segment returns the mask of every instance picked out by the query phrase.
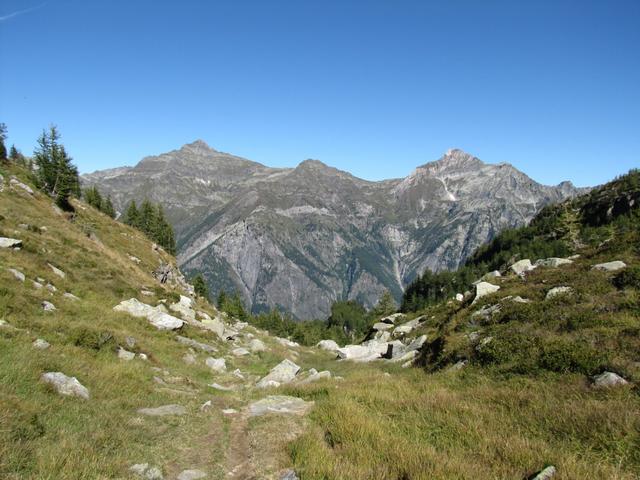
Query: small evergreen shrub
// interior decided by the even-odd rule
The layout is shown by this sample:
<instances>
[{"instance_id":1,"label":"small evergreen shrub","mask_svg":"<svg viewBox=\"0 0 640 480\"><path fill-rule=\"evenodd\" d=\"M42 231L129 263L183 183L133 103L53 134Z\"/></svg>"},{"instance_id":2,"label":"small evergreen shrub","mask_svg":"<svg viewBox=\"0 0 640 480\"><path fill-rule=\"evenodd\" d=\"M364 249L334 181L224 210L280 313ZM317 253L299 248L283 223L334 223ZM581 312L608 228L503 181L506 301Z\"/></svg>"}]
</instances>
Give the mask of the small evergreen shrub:
<instances>
[{"instance_id":1,"label":"small evergreen shrub","mask_svg":"<svg viewBox=\"0 0 640 480\"><path fill-rule=\"evenodd\" d=\"M632 288L640 290L640 266L633 266L625 269L618 274L614 277L613 282L616 287L620 289L628 288Z\"/></svg>"},{"instance_id":2,"label":"small evergreen shrub","mask_svg":"<svg viewBox=\"0 0 640 480\"><path fill-rule=\"evenodd\" d=\"M591 375L602 369L607 360L604 354L587 344L579 340L571 341L563 339L557 339L543 345L542 352L540 356L540 366L547 370L563 373L572 372L576 372Z\"/></svg>"}]
</instances>

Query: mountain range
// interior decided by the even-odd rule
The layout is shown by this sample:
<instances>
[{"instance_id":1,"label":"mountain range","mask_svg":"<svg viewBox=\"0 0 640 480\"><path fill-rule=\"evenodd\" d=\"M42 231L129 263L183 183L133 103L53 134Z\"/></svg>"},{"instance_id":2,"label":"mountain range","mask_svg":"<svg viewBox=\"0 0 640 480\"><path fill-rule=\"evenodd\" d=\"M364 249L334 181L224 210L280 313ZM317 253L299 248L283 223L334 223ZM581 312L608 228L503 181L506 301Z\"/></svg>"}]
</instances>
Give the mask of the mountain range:
<instances>
[{"instance_id":1,"label":"mountain range","mask_svg":"<svg viewBox=\"0 0 640 480\"><path fill-rule=\"evenodd\" d=\"M335 299L354 299L371 308L386 289L399 299L405 286L427 268L436 271L456 268L478 247L505 229L524 225L545 205L572 197L584 191L567 181L555 186L541 185L508 163L488 164L458 149L449 150L440 159L418 167L407 177L373 182L361 179L316 160L306 160L294 168L273 168L230 154L218 152L199 139L174 151L144 158L135 166L99 171L82 176L83 185L96 185L104 193L110 195L117 209L123 211L128 201L148 199L162 204L176 231L180 266L188 274L202 272L212 292L238 290L253 313L276 307L299 319L326 318Z\"/></svg>"}]
</instances>

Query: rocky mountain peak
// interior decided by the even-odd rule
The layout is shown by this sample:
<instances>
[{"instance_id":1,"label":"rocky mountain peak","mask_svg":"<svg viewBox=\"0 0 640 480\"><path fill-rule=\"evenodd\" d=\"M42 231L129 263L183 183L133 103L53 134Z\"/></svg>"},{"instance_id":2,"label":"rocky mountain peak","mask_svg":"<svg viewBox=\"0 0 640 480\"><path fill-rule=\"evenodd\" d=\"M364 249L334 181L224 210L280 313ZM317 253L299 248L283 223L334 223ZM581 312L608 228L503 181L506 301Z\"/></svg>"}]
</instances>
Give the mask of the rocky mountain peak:
<instances>
[{"instance_id":1,"label":"rocky mountain peak","mask_svg":"<svg viewBox=\"0 0 640 480\"><path fill-rule=\"evenodd\" d=\"M217 151L211 147L204 141L200 139L198 139L190 143L183 145L180 150L184 152L190 152L196 154L216 153Z\"/></svg>"}]
</instances>

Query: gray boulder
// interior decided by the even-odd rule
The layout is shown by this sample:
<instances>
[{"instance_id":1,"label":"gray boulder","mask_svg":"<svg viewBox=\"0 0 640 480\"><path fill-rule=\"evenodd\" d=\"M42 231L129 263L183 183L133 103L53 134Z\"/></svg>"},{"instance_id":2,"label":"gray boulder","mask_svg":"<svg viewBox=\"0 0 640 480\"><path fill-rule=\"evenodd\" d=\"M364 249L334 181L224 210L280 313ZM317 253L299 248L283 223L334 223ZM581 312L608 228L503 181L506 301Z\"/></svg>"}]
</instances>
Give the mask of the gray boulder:
<instances>
[{"instance_id":1,"label":"gray boulder","mask_svg":"<svg viewBox=\"0 0 640 480\"><path fill-rule=\"evenodd\" d=\"M226 372L226 360L223 358L215 358L209 357L205 360L205 364L212 370L218 373L222 373Z\"/></svg>"},{"instance_id":2,"label":"gray boulder","mask_svg":"<svg viewBox=\"0 0 640 480\"><path fill-rule=\"evenodd\" d=\"M133 360L135 357L135 353L126 350L121 347L119 347L117 353L118 358L122 360L129 361Z\"/></svg>"},{"instance_id":3,"label":"gray boulder","mask_svg":"<svg viewBox=\"0 0 640 480\"><path fill-rule=\"evenodd\" d=\"M304 379L299 382L301 384L306 384L314 382L323 379L330 379L331 377L331 372L327 371L323 371L319 372L315 371L312 374L310 370L310 375Z\"/></svg>"},{"instance_id":4,"label":"gray boulder","mask_svg":"<svg viewBox=\"0 0 640 480\"><path fill-rule=\"evenodd\" d=\"M10 268L9 267L8 271L13 274L14 278L19 281L22 282L26 281L25 280L25 274L16 269Z\"/></svg>"},{"instance_id":5,"label":"gray boulder","mask_svg":"<svg viewBox=\"0 0 640 480\"><path fill-rule=\"evenodd\" d=\"M49 263L46 265L48 265L55 275L59 276L59 277L64 279L66 277L66 273L60 269Z\"/></svg>"},{"instance_id":6,"label":"gray boulder","mask_svg":"<svg viewBox=\"0 0 640 480\"><path fill-rule=\"evenodd\" d=\"M558 286L560 287L555 287L549 290L545 296L545 300L548 300L556 297L565 295L569 295L573 293L573 289L571 287L565 286Z\"/></svg>"},{"instance_id":7,"label":"gray boulder","mask_svg":"<svg viewBox=\"0 0 640 480\"><path fill-rule=\"evenodd\" d=\"M201 470L192 469L182 471L178 476L176 480L199 480L204 478L208 475Z\"/></svg>"},{"instance_id":8,"label":"gray boulder","mask_svg":"<svg viewBox=\"0 0 640 480\"><path fill-rule=\"evenodd\" d=\"M267 350L266 346L261 340L257 339L252 339L250 343L249 344L249 349L254 353L263 352Z\"/></svg>"},{"instance_id":9,"label":"gray boulder","mask_svg":"<svg viewBox=\"0 0 640 480\"><path fill-rule=\"evenodd\" d=\"M523 259L513 264L508 268L517 275L522 275L528 271L532 270L536 267L534 267L529 259Z\"/></svg>"},{"instance_id":10,"label":"gray boulder","mask_svg":"<svg viewBox=\"0 0 640 480\"><path fill-rule=\"evenodd\" d=\"M42 309L46 312L51 312L56 310L56 309L55 305L48 301L43 301L41 304Z\"/></svg>"},{"instance_id":11,"label":"gray boulder","mask_svg":"<svg viewBox=\"0 0 640 480\"><path fill-rule=\"evenodd\" d=\"M399 326L394 329L392 334L394 337L398 337L403 336L410 333L418 327L420 323L420 318L416 318Z\"/></svg>"},{"instance_id":12,"label":"gray boulder","mask_svg":"<svg viewBox=\"0 0 640 480\"><path fill-rule=\"evenodd\" d=\"M179 335L175 338L181 344L189 346L195 349L201 350L208 353L212 353L217 352L217 348L207 344L199 342L190 338Z\"/></svg>"},{"instance_id":13,"label":"gray boulder","mask_svg":"<svg viewBox=\"0 0 640 480\"><path fill-rule=\"evenodd\" d=\"M536 474L532 479L533 480L548 480L555 476L556 472L556 468L553 466L548 466L541 471Z\"/></svg>"},{"instance_id":14,"label":"gray boulder","mask_svg":"<svg viewBox=\"0 0 640 480\"><path fill-rule=\"evenodd\" d=\"M347 345L336 350L339 358L359 362L369 362L381 358L381 356L387 352L388 348L388 342L381 342L373 340L361 345Z\"/></svg>"},{"instance_id":15,"label":"gray boulder","mask_svg":"<svg viewBox=\"0 0 640 480\"><path fill-rule=\"evenodd\" d=\"M593 388L609 388L621 386L628 385L629 382L620 376L615 373L606 371L599 375L598 375L593 378Z\"/></svg>"},{"instance_id":16,"label":"gray boulder","mask_svg":"<svg viewBox=\"0 0 640 480\"><path fill-rule=\"evenodd\" d=\"M73 301L78 301L81 299L69 292L65 292L64 294L63 292L63 297Z\"/></svg>"},{"instance_id":17,"label":"gray boulder","mask_svg":"<svg viewBox=\"0 0 640 480\"><path fill-rule=\"evenodd\" d=\"M538 266L552 268L556 268L563 265L572 264L573 260L569 259L554 257L544 259L540 259L535 262L535 266Z\"/></svg>"},{"instance_id":18,"label":"gray boulder","mask_svg":"<svg viewBox=\"0 0 640 480\"><path fill-rule=\"evenodd\" d=\"M597 270L607 272L612 272L620 270L626 268L627 265L621 261L613 261L594 265L591 270Z\"/></svg>"},{"instance_id":19,"label":"gray boulder","mask_svg":"<svg viewBox=\"0 0 640 480\"><path fill-rule=\"evenodd\" d=\"M494 285L490 283L486 282L481 282L475 285L476 294L473 303L477 302L481 298L496 292L500 289L500 286Z\"/></svg>"},{"instance_id":20,"label":"gray boulder","mask_svg":"<svg viewBox=\"0 0 640 480\"><path fill-rule=\"evenodd\" d=\"M40 350L44 350L49 348L50 347L50 343L43 339L36 339L32 344L33 347Z\"/></svg>"},{"instance_id":21,"label":"gray boulder","mask_svg":"<svg viewBox=\"0 0 640 480\"><path fill-rule=\"evenodd\" d=\"M145 318L154 326L160 330L173 330L181 328L185 322L177 318L164 312L164 307L161 305L155 307L145 304L134 298L122 302L113 308L114 311L123 312L138 318Z\"/></svg>"},{"instance_id":22,"label":"gray boulder","mask_svg":"<svg viewBox=\"0 0 640 480\"><path fill-rule=\"evenodd\" d=\"M187 412L186 408L180 405L172 404L153 408L142 408L137 410L138 413L143 415L150 416L178 416L185 415Z\"/></svg>"},{"instance_id":23,"label":"gray boulder","mask_svg":"<svg viewBox=\"0 0 640 480\"><path fill-rule=\"evenodd\" d=\"M234 356L239 357L250 355L251 352L245 348L241 347L236 347L238 348L234 348L231 352Z\"/></svg>"},{"instance_id":24,"label":"gray boulder","mask_svg":"<svg viewBox=\"0 0 640 480\"><path fill-rule=\"evenodd\" d=\"M12 176L9 183L14 188L19 188L32 196L35 192L27 185L21 182L14 176Z\"/></svg>"},{"instance_id":25,"label":"gray boulder","mask_svg":"<svg viewBox=\"0 0 640 480\"><path fill-rule=\"evenodd\" d=\"M60 395L69 396L75 396L84 399L89 399L90 395L89 390L85 387L74 377L69 377L60 372L49 372L42 374L41 379L44 383L51 385Z\"/></svg>"},{"instance_id":26,"label":"gray boulder","mask_svg":"<svg viewBox=\"0 0 640 480\"><path fill-rule=\"evenodd\" d=\"M290 469L288 469L280 475L279 480L299 480L299 478L294 470Z\"/></svg>"},{"instance_id":27,"label":"gray boulder","mask_svg":"<svg viewBox=\"0 0 640 480\"><path fill-rule=\"evenodd\" d=\"M333 340L321 340L316 346L321 349L326 351L333 352L337 351L340 348L338 344Z\"/></svg>"},{"instance_id":28,"label":"gray boulder","mask_svg":"<svg viewBox=\"0 0 640 480\"><path fill-rule=\"evenodd\" d=\"M250 403L248 408L250 416L254 417L261 416L268 414L303 415L307 413L314 404L314 402L306 401L296 397L278 395L266 397L260 400Z\"/></svg>"},{"instance_id":29,"label":"gray boulder","mask_svg":"<svg viewBox=\"0 0 640 480\"><path fill-rule=\"evenodd\" d=\"M146 480L163 480L164 478L161 469L158 467L150 466L147 462L142 464L136 464L131 466L129 470L135 475L142 478Z\"/></svg>"},{"instance_id":30,"label":"gray boulder","mask_svg":"<svg viewBox=\"0 0 640 480\"><path fill-rule=\"evenodd\" d=\"M259 388L265 388L279 385L289 383L294 380L297 374L300 370L299 366L287 359L285 359L271 370L269 374L262 378L256 385Z\"/></svg>"},{"instance_id":31,"label":"gray boulder","mask_svg":"<svg viewBox=\"0 0 640 480\"><path fill-rule=\"evenodd\" d=\"M4 237L0 237L0 248L20 248L22 245L22 240Z\"/></svg>"},{"instance_id":32,"label":"gray boulder","mask_svg":"<svg viewBox=\"0 0 640 480\"><path fill-rule=\"evenodd\" d=\"M179 302L169 305L170 310L174 311L180 314L184 320L191 322L195 321L196 317L196 313L193 309L193 300L189 297L180 294L180 298Z\"/></svg>"}]
</instances>

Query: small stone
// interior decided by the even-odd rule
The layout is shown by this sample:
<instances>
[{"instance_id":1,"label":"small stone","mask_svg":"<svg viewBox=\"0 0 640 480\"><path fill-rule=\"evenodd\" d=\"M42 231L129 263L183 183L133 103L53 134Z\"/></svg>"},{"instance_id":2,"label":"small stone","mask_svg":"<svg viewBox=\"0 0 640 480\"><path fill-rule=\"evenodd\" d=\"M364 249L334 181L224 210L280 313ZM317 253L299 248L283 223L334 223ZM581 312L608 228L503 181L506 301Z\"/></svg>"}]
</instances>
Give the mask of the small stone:
<instances>
[{"instance_id":1,"label":"small stone","mask_svg":"<svg viewBox=\"0 0 640 480\"><path fill-rule=\"evenodd\" d=\"M269 374L262 378L256 385L259 388L264 388L272 386L276 383L279 385L284 383L288 383L292 381L300 370L299 366L287 359L285 359L271 370Z\"/></svg>"},{"instance_id":2,"label":"small stone","mask_svg":"<svg viewBox=\"0 0 640 480\"><path fill-rule=\"evenodd\" d=\"M53 265L49 263L47 265L50 267L54 274L64 279L66 277L66 273L61 270Z\"/></svg>"},{"instance_id":3,"label":"small stone","mask_svg":"<svg viewBox=\"0 0 640 480\"><path fill-rule=\"evenodd\" d=\"M153 408L143 408L136 410L140 414L150 416L171 416L175 415L179 416L187 414L186 408L180 405L171 404Z\"/></svg>"},{"instance_id":4,"label":"small stone","mask_svg":"<svg viewBox=\"0 0 640 480\"><path fill-rule=\"evenodd\" d=\"M33 347L37 349L44 350L49 348L50 346L49 342L43 339L36 339L32 344Z\"/></svg>"},{"instance_id":5,"label":"small stone","mask_svg":"<svg viewBox=\"0 0 640 480\"><path fill-rule=\"evenodd\" d=\"M43 284L39 282L35 281L32 282L34 288L38 289L42 289L43 288Z\"/></svg>"},{"instance_id":6,"label":"small stone","mask_svg":"<svg viewBox=\"0 0 640 480\"><path fill-rule=\"evenodd\" d=\"M192 348L201 350L208 353L212 353L217 352L217 349L213 346L196 341L190 338L178 335L175 339L180 343L192 347Z\"/></svg>"},{"instance_id":7,"label":"small stone","mask_svg":"<svg viewBox=\"0 0 640 480\"><path fill-rule=\"evenodd\" d=\"M143 353L139 353L138 356L141 360L145 361L149 359L148 358L147 354Z\"/></svg>"},{"instance_id":8,"label":"small stone","mask_svg":"<svg viewBox=\"0 0 640 480\"><path fill-rule=\"evenodd\" d=\"M73 301L78 301L81 299L69 292L65 292L63 295L63 297Z\"/></svg>"},{"instance_id":9,"label":"small stone","mask_svg":"<svg viewBox=\"0 0 640 480\"><path fill-rule=\"evenodd\" d=\"M16 269L10 268L7 270L12 273L16 280L23 282L25 281L25 274Z\"/></svg>"},{"instance_id":10,"label":"small stone","mask_svg":"<svg viewBox=\"0 0 640 480\"><path fill-rule=\"evenodd\" d=\"M195 364L197 360L194 354L190 353L186 353L182 358L182 359L186 364L191 365Z\"/></svg>"},{"instance_id":11,"label":"small stone","mask_svg":"<svg viewBox=\"0 0 640 480\"><path fill-rule=\"evenodd\" d=\"M60 372L49 372L42 374L41 379L44 382L53 386L60 395L69 396L76 396L85 399L89 399L89 390L85 387L74 377L69 377Z\"/></svg>"},{"instance_id":12,"label":"small stone","mask_svg":"<svg viewBox=\"0 0 640 480\"><path fill-rule=\"evenodd\" d=\"M125 338L125 342L128 348L134 348L136 344L136 340L134 337L130 336L126 336Z\"/></svg>"},{"instance_id":13,"label":"small stone","mask_svg":"<svg viewBox=\"0 0 640 480\"><path fill-rule=\"evenodd\" d=\"M140 264L141 262L142 261L138 258L134 256L130 255L128 255L128 258L132 261L137 264Z\"/></svg>"},{"instance_id":14,"label":"small stone","mask_svg":"<svg viewBox=\"0 0 640 480\"><path fill-rule=\"evenodd\" d=\"M283 346L291 348L295 347L299 347L299 344L288 339L278 337L274 337L276 341Z\"/></svg>"},{"instance_id":15,"label":"small stone","mask_svg":"<svg viewBox=\"0 0 640 480\"><path fill-rule=\"evenodd\" d=\"M136 464L130 467L130 471L134 474L146 480L163 480L163 475L161 469L157 467L150 467L148 463L142 464Z\"/></svg>"},{"instance_id":16,"label":"small stone","mask_svg":"<svg viewBox=\"0 0 640 480\"><path fill-rule=\"evenodd\" d=\"M552 478L556 473L556 468L553 466L548 466L538 473L531 479L534 480L548 480Z\"/></svg>"},{"instance_id":17,"label":"small stone","mask_svg":"<svg viewBox=\"0 0 640 480\"><path fill-rule=\"evenodd\" d=\"M455 300L459 302L463 302L464 300L464 295L460 293L457 293L455 296Z\"/></svg>"},{"instance_id":18,"label":"small stone","mask_svg":"<svg viewBox=\"0 0 640 480\"><path fill-rule=\"evenodd\" d=\"M209 410L212 406L212 402L213 401L209 400L207 401L201 405L200 410L200 411L205 412Z\"/></svg>"},{"instance_id":19,"label":"small stone","mask_svg":"<svg viewBox=\"0 0 640 480\"><path fill-rule=\"evenodd\" d=\"M42 307L44 311L48 312L55 311L56 309L56 308L52 303L47 301L43 301L41 304Z\"/></svg>"},{"instance_id":20,"label":"small stone","mask_svg":"<svg viewBox=\"0 0 640 480\"><path fill-rule=\"evenodd\" d=\"M135 357L135 353L126 350L120 347L121 348L118 348L117 354L118 358L122 360L129 361L133 360Z\"/></svg>"},{"instance_id":21,"label":"small stone","mask_svg":"<svg viewBox=\"0 0 640 480\"><path fill-rule=\"evenodd\" d=\"M217 383L211 383L213 384L209 384L209 387L216 389L216 390L228 392L229 391L233 391L236 389L233 387L228 387L221 385Z\"/></svg>"},{"instance_id":22,"label":"small stone","mask_svg":"<svg viewBox=\"0 0 640 480\"><path fill-rule=\"evenodd\" d=\"M141 293L144 296L153 296L154 294L153 292L146 290L141 290L140 294Z\"/></svg>"},{"instance_id":23,"label":"small stone","mask_svg":"<svg viewBox=\"0 0 640 480\"><path fill-rule=\"evenodd\" d=\"M555 257L551 257L544 259L540 259L535 262L535 266L539 266L552 268L556 268L563 265L572 264L574 260Z\"/></svg>"},{"instance_id":24,"label":"small stone","mask_svg":"<svg viewBox=\"0 0 640 480\"><path fill-rule=\"evenodd\" d=\"M279 480L299 480L299 477L297 476L295 471L291 469L288 469L280 475Z\"/></svg>"},{"instance_id":25,"label":"small stone","mask_svg":"<svg viewBox=\"0 0 640 480\"><path fill-rule=\"evenodd\" d=\"M232 354L237 357L243 356L250 355L250 353L247 349L240 347L232 350Z\"/></svg>"},{"instance_id":26,"label":"small stone","mask_svg":"<svg viewBox=\"0 0 640 480\"><path fill-rule=\"evenodd\" d=\"M599 375L593 378L593 384L594 388L609 388L627 385L629 382L620 376L615 373L606 371Z\"/></svg>"},{"instance_id":27,"label":"small stone","mask_svg":"<svg viewBox=\"0 0 640 480\"><path fill-rule=\"evenodd\" d=\"M229 408L227 409L223 409L222 412L225 415L234 415L238 413L237 409Z\"/></svg>"},{"instance_id":28,"label":"small stone","mask_svg":"<svg viewBox=\"0 0 640 480\"><path fill-rule=\"evenodd\" d=\"M17 187L32 195L34 194L34 191L27 185L21 182L14 176L12 176L9 183L13 187Z\"/></svg>"},{"instance_id":29,"label":"small stone","mask_svg":"<svg viewBox=\"0 0 640 480\"><path fill-rule=\"evenodd\" d=\"M57 292L57 288L52 284L51 283L47 283L46 286L45 286L48 291L52 293L56 293Z\"/></svg>"},{"instance_id":30,"label":"small stone","mask_svg":"<svg viewBox=\"0 0 640 480\"><path fill-rule=\"evenodd\" d=\"M177 480L197 480L205 478L207 475L206 473L200 470L192 469L188 469L190 470L185 470L180 473L177 478Z\"/></svg>"},{"instance_id":31,"label":"small stone","mask_svg":"<svg viewBox=\"0 0 640 480\"><path fill-rule=\"evenodd\" d=\"M315 404L311 401L308 402L296 397L277 395L269 396L254 402L249 405L249 412L252 417L265 415L269 413L295 415L303 415L307 413L310 408Z\"/></svg>"}]
</instances>

